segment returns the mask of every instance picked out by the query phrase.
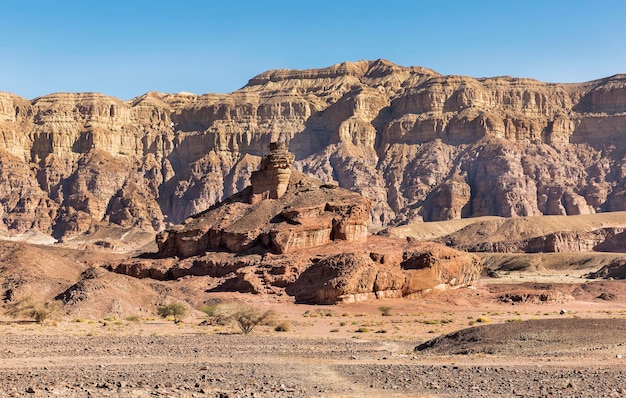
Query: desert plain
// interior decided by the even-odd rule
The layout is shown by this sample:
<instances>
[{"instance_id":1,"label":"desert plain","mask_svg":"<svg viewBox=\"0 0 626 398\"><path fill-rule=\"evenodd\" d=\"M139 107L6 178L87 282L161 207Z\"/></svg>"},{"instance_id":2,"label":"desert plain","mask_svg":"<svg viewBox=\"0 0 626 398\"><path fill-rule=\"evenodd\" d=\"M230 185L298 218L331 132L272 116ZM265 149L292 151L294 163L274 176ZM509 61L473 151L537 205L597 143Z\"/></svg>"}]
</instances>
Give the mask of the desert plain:
<instances>
[{"instance_id":1,"label":"desert plain","mask_svg":"<svg viewBox=\"0 0 626 398\"><path fill-rule=\"evenodd\" d=\"M243 334L235 322L217 323L201 311L190 310L178 324L155 315L84 317L48 319L42 324L0 315L0 396L66 396L295 397L339 397L362 396L418 397L553 396L620 396L626 393L623 370L626 353L626 288L622 281L586 279L586 275L596 270L595 262L586 258L591 267L572 269L524 269L516 271L496 271L501 277L483 276L474 287L429 292L412 298L372 300L353 304L319 305L296 304L270 295L231 293L212 293L215 303L247 303L263 310L272 309L275 315L270 323L258 325L250 334Z\"/></svg>"}]
</instances>

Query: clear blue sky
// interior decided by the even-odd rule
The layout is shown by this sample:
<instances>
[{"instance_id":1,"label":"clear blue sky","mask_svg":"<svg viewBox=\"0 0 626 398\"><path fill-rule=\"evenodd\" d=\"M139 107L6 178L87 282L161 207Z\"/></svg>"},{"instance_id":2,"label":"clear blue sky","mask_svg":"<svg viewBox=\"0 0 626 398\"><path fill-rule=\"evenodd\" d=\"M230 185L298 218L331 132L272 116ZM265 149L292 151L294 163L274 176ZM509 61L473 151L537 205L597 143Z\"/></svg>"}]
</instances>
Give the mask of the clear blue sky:
<instances>
[{"instance_id":1,"label":"clear blue sky","mask_svg":"<svg viewBox=\"0 0 626 398\"><path fill-rule=\"evenodd\" d=\"M431 68L443 74L458 74L479 77L505 75L534 78L552 82L580 82L626 72L626 1L531 0L525 1L412 1L378 0L240 1L78 0L0 0L0 91L8 91L30 99L58 91L82 92L96 91L126 99L151 91L169 92L226 93L244 86L250 78L268 69L285 68L301 69L323 67L342 62L383 58L404 66L418 65Z\"/></svg>"}]
</instances>

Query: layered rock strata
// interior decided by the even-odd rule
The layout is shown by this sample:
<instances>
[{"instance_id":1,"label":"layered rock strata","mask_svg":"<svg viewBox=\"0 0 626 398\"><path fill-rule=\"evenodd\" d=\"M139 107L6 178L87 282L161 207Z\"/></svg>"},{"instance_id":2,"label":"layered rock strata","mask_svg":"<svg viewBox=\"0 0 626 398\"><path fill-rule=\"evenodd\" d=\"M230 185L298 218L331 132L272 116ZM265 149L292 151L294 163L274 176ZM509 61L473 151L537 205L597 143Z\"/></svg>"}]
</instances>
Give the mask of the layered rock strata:
<instances>
[{"instance_id":1,"label":"layered rock strata","mask_svg":"<svg viewBox=\"0 0 626 398\"><path fill-rule=\"evenodd\" d=\"M248 186L270 142L286 142L296 156L293 165L297 170L362 194L371 200L370 223L384 225L489 215L516 216L580 214L626 210L626 74L577 84L557 84L512 77L480 78L443 76L427 68L398 66L384 60L344 63L321 69L268 71L251 79L246 86L228 95L206 95L149 93L127 101L95 93L55 93L30 101L8 93L0 93L0 198L3 233L19 233L32 229L67 240L103 223L157 230L180 222ZM274 176L284 182L287 176Z\"/></svg>"},{"instance_id":2,"label":"layered rock strata","mask_svg":"<svg viewBox=\"0 0 626 398\"><path fill-rule=\"evenodd\" d=\"M377 237L368 239L370 200L356 193L316 180L290 168L293 157L282 144L271 143L269 154L263 158L259 171L253 172L251 186L178 225L156 235L159 253L151 259L144 258L107 264L109 270L139 278L174 279L190 276L207 276L221 280L215 290L233 291L292 296L296 302L328 303L361 301L373 298L402 297L439 288L472 286L482 273L482 262L475 256L433 243L420 243L415 240ZM285 176L289 172L287 182L276 176Z\"/></svg>"},{"instance_id":3,"label":"layered rock strata","mask_svg":"<svg viewBox=\"0 0 626 398\"><path fill-rule=\"evenodd\" d=\"M437 244L382 237L370 237L367 241L355 242L341 241L315 248L293 250L286 254L243 254L210 251L197 256L181 259L134 259L106 264L109 270L139 278L150 278L158 280L170 280L191 276L208 276L214 279L213 285L218 284L212 291L234 291L257 294L270 294L280 296L290 296L298 303L334 304L340 302L349 303L374 299L403 297L423 294L432 290L473 286L479 279L484 266L477 256Z\"/></svg>"},{"instance_id":4,"label":"layered rock strata","mask_svg":"<svg viewBox=\"0 0 626 398\"><path fill-rule=\"evenodd\" d=\"M183 223L158 234L157 241L160 256L165 257L177 256L186 257L202 254L207 251L220 249L238 253L261 247L279 253L319 246L338 240L356 242L367 238L370 200L350 191L308 177L290 168L293 155L282 145L271 143L269 154L262 159L260 170L252 173L252 185L203 212L189 218Z\"/></svg>"},{"instance_id":5,"label":"layered rock strata","mask_svg":"<svg viewBox=\"0 0 626 398\"><path fill-rule=\"evenodd\" d=\"M474 222L451 233L433 240L461 250L475 252L528 253L554 253L577 252L626 252L626 212L614 212L610 214L600 214L567 216L504 218L490 218Z\"/></svg>"},{"instance_id":6,"label":"layered rock strata","mask_svg":"<svg viewBox=\"0 0 626 398\"><path fill-rule=\"evenodd\" d=\"M254 204L264 199L278 199L286 193L290 181L291 169L295 156L287 150L284 144L280 143L270 143L270 153L262 159L259 171L252 172L250 179L252 190L251 203Z\"/></svg>"}]
</instances>

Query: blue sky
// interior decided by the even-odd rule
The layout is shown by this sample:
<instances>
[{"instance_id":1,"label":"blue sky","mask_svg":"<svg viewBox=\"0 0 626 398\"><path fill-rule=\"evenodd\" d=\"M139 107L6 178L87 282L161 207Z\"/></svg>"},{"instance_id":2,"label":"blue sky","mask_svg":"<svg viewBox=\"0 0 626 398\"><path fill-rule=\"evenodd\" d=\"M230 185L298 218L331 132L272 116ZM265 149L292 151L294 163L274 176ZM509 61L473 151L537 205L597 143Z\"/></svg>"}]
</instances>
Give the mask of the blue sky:
<instances>
[{"instance_id":1,"label":"blue sky","mask_svg":"<svg viewBox=\"0 0 626 398\"><path fill-rule=\"evenodd\" d=\"M58 91L80 92L97 91L127 100L149 91L171 92L226 93L244 86L250 78L268 69L286 68L302 69L323 67L342 62L384 58L404 66L419 65L447 74L458 74L479 77L505 75L534 78L552 82L580 82L626 72L626 1L601 1L553 0L533 1L366 1L341 0L279 1L180 1L2 0L0 4L0 91L8 91L30 99Z\"/></svg>"}]
</instances>

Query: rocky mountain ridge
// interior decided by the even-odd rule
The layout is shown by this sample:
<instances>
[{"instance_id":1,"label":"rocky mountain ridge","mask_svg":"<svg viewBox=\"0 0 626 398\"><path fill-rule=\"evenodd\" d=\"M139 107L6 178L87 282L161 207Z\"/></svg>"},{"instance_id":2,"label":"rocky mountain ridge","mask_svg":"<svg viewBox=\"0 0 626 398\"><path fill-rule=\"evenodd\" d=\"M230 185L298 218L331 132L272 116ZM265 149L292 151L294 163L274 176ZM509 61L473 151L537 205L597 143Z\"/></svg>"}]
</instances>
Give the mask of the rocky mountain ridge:
<instances>
[{"instance_id":1,"label":"rocky mountain ridge","mask_svg":"<svg viewBox=\"0 0 626 398\"><path fill-rule=\"evenodd\" d=\"M108 224L159 231L205 209L247 186L270 142L285 142L295 155L294 166L302 172L355 191L371 199L370 221L379 226L490 215L506 217L589 213L626 210L626 100L626 74L578 84L558 84L509 77L481 78L443 76L427 68L398 66L384 60L343 63L325 69L268 71L252 78L246 86L230 94L171 94L149 93L126 102L97 93L56 93L30 101L8 93L0 93L0 228L5 235L35 230L66 240Z\"/></svg>"},{"instance_id":2,"label":"rocky mountain ridge","mask_svg":"<svg viewBox=\"0 0 626 398\"><path fill-rule=\"evenodd\" d=\"M457 249L470 252L497 253L562 253L585 252L624 252L626 247L626 212L613 212L570 216L541 216L506 218L502 217L480 217L438 222L420 223L380 230L377 234L410 239L438 242Z\"/></svg>"}]
</instances>

